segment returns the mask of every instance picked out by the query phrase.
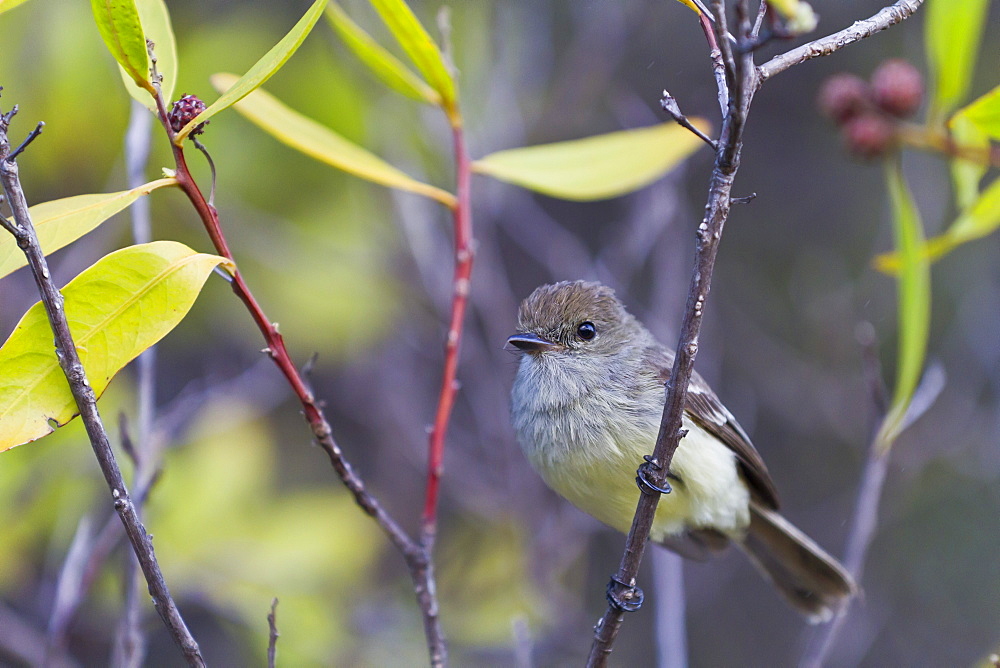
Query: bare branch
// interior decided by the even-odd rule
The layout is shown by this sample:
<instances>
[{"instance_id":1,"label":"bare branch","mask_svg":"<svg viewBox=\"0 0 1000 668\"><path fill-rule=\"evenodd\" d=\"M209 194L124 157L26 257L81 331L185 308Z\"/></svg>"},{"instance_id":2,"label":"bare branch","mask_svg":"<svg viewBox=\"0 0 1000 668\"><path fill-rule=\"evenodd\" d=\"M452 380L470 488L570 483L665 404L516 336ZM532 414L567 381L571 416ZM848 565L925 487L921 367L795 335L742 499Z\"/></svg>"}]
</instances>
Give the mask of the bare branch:
<instances>
[{"instance_id":1,"label":"bare branch","mask_svg":"<svg viewBox=\"0 0 1000 668\"><path fill-rule=\"evenodd\" d=\"M901 22L910 16L917 10L924 0L899 0L892 5L884 8L868 19L855 22L852 26L823 38L811 42L779 55L758 67L759 83L763 82L793 66L814 58L830 55L848 45L861 40Z\"/></svg>"},{"instance_id":2,"label":"bare branch","mask_svg":"<svg viewBox=\"0 0 1000 668\"><path fill-rule=\"evenodd\" d=\"M276 623L276 608L279 601L277 597L273 598L269 613L267 616L269 631L269 636L267 654L267 662L268 668L275 668L276 664L276 644L280 634L278 631Z\"/></svg>"},{"instance_id":3,"label":"bare branch","mask_svg":"<svg viewBox=\"0 0 1000 668\"><path fill-rule=\"evenodd\" d=\"M654 451L638 469L637 481L641 494L619 567L607 587L608 608L596 626L587 666L600 668L606 665L626 611L638 609L644 596L636 584L636 578L661 493L670 493L667 477L674 453L685 432L682 428L682 417L697 350L701 324L722 232L729 213L733 180L739 167L743 133L753 96L764 80L793 65L824 53L815 52L806 45L803 57L791 57L786 64L780 55L772 69L753 68L753 49L745 48L753 39L753 28L745 0L737 3L737 49L729 42L724 0L712 0L711 5L715 20L712 26L726 74L725 81L718 84L720 100L728 88L728 97L703 219L697 230L696 255L672 371L667 386L665 403ZM869 19L876 23L825 47L834 36L813 43L829 53L898 22L912 14L920 0L902 1ZM911 4L910 10L898 9Z\"/></svg>"},{"instance_id":4,"label":"bare branch","mask_svg":"<svg viewBox=\"0 0 1000 668\"><path fill-rule=\"evenodd\" d=\"M844 564L856 581L860 582L867 556L877 528L881 497L888 466L888 451L881 453L877 440L873 435L868 452L849 532ZM800 665L810 668L819 668L827 663L827 658L845 622L853 603L849 601L828 624L819 629L808 645ZM907 428L930 408L944 387L946 375L941 363L934 363L926 370L904 417L904 424L899 431ZM872 433L878 434L878 424Z\"/></svg>"},{"instance_id":5,"label":"bare branch","mask_svg":"<svg viewBox=\"0 0 1000 668\"><path fill-rule=\"evenodd\" d=\"M29 213L26 199L20 183L17 163L11 160L7 132L11 114L5 114L0 125L0 180L16 221L16 239L29 264L53 331L58 361L67 379L92 446L112 495L114 507L121 520L144 573L157 611L190 665L205 666L197 643L187 628L171 596L156 559L151 540L140 521L115 458L96 404L96 396L88 381L70 332L63 306L63 297L53 281L45 258L39 245Z\"/></svg>"}]
</instances>

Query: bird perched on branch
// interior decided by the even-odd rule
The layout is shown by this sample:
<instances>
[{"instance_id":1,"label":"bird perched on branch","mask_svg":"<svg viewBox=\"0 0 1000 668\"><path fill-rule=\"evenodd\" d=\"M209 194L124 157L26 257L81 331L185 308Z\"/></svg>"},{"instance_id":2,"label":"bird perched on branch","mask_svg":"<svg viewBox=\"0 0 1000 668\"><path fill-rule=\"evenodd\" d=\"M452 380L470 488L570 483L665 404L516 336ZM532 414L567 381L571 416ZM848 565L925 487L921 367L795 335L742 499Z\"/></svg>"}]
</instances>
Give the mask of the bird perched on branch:
<instances>
[{"instance_id":1,"label":"bird perched on branch","mask_svg":"<svg viewBox=\"0 0 1000 668\"><path fill-rule=\"evenodd\" d=\"M577 281L540 286L519 306L518 331L507 342L522 355L512 390L512 420L519 442L531 464L551 488L584 511L619 531L629 532L640 493L635 482L637 465L653 450L665 401L664 387L673 366L674 352L659 343L637 319L629 314L610 288L597 283ZM678 445L669 470L670 493L661 496L649 538L689 558L704 559L734 541L794 607L815 622L828 619L857 588L842 565L778 513L778 495L763 460L740 425L696 372L689 385L682 427L688 431Z\"/></svg>"}]
</instances>

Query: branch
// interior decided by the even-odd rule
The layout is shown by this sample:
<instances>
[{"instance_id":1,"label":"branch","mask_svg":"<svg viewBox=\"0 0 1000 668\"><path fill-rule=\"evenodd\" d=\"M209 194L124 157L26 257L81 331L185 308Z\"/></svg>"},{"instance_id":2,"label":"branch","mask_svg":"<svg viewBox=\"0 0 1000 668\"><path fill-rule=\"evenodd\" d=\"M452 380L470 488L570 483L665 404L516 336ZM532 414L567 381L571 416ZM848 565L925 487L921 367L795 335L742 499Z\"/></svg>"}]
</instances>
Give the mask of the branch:
<instances>
[{"instance_id":1,"label":"branch","mask_svg":"<svg viewBox=\"0 0 1000 668\"><path fill-rule=\"evenodd\" d=\"M687 433L682 427L682 417L697 350L700 328L722 232L729 213L733 180L739 167L743 133L753 96L766 79L800 62L829 53L899 22L912 14L922 0L902 0L849 30L817 41L776 58L760 68L753 68L753 50L745 47L753 42L753 30L745 0L738 2L737 50L729 42L724 0L713 0L714 34L725 69L725 81L718 80L720 100L728 87L728 102L720 136L703 219L697 230L696 255L672 371L666 387L666 399L654 451L638 469L637 480L641 493L619 568L608 584L608 608L596 625L588 667L605 667L626 612L637 609L642 603L642 592L636 585L636 579L661 492L669 492L667 478L672 459L680 440Z\"/></svg>"},{"instance_id":2,"label":"branch","mask_svg":"<svg viewBox=\"0 0 1000 668\"><path fill-rule=\"evenodd\" d=\"M868 450L867 458L851 522L844 564L856 582L860 582L868 552L877 528L881 497L887 470L889 450L882 452L877 437L879 424L875 426ZM943 389L945 382L945 373L941 364L932 364L926 371L914 395L900 428L900 433L910 426L930 408ZM810 641L799 665L809 668L820 668L827 663L827 658L842 628L853 602L846 604L831 621L820 629Z\"/></svg>"},{"instance_id":3,"label":"branch","mask_svg":"<svg viewBox=\"0 0 1000 668\"><path fill-rule=\"evenodd\" d=\"M90 441L114 500L113 505L123 524L146 579L155 607L190 666L205 666L197 643L187 628L171 596L156 559L151 540L140 521L116 461L96 404L96 396L88 381L70 332L65 313L63 297L53 281L28 212L28 207L19 179L17 163L11 160L7 129L16 110L0 117L0 180L14 216L14 223L6 226L14 235L29 264L53 331L58 361L67 379Z\"/></svg>"},{"instance_id":4,"label":"branch","mask_svg":"<svg viewBox=\"0 0 1000 668\"><path fill-rule=\"evenodd\" d=\"M892 5L884 8L868 19L855 22L852 26L823 38L811 42L774 57L758 68L759 84L795 65L815 58L829 55L848 45L873 35L905 20L917 10L924 0L899 0Z\"/></svg>"},{"instance_id":5,"label":"branch","mask_svg":"<svg viewBox=\"0 0 1000 668\"><path fill-rule=\"evenodd\" d=\"M279 602L277 597L273 598L269 613L267 617L269 632L269 637L267 653L267 662L268 668L275 668L276 663L277 651L276 645L280 634L278 631L276 623L276 608Z\"/></svg>"},{"instance_id":6,"label":"branch","mask_svg":"<svg viewBox=\"0 0 1000 668\"><path fill-rule=\"evenodd\" d=\"M358 506L376 522L403 557L411 576L418 605L423 617L431 666L444 666L446 662L446 648L438 617L438 607L435 582L429 547L434 538L418 541L413 539L382 506L353 468L334 438L331 426L308 384L292 360L277 326L265 314L236 265L232 275L231 289L244 304L267 344L264 351L278 367L301 404L304 416L318 445L323 449L339 478L352 494ZM205 197L187 165L183 147L173 144L174 135L162 97L157 98L158 115L170 141L175 161L178 184L197 212L218 254L236 262L221 227L217 210ZM456 269L456 300L459 318L463 315L468 281L459 282L460 275ZM445 408L441 429L436 429L443 445L444 427L450 414L454 391L445 387L443 397L451 398ZM428 482L428 499L432 499L436 509L437 481L432 477ZM440 476L440 449L435 460L433 445L431 463L436 476ZM449 373L446 367L445 379L451 387L454 383L454 369ZM471 251L465 263L471 271ZM457 351L452 361L457 364ZM470 172L466 164L466 179ZM463 209L467 217L468 204ZM434 526L425 521L425 526Z\"/></svg>"},{"instance_id":7,"label":"branch","mask_svg":"<svg viewBox=\"0 0 1000 668\"><path fill-rule=\"evenodd\" d=\"M697 349L700 328L722 231L729 212L732 184L738 167L745 116L755 89L751 80L751 68L744 77L731 86L729 112L724 121L710 183L704 219L698 227L696 258L672 371L666 390L666 398L659 431L652 457L639 469L642 478L644 468L649 484L639 486L642 491L619 567L609 586L609 606L597 625L587 666L602 667L606 665L626 611L619 601L641 604L642 593L635 586L638 571L653 521L660 494L657 489L666 489L669 467L680 440L686 433L682 428L682 416ZM724 16L716 15L716 35L725 30ZM720 40L725 58L727 42Z\"/></svg>"}]
</instances>

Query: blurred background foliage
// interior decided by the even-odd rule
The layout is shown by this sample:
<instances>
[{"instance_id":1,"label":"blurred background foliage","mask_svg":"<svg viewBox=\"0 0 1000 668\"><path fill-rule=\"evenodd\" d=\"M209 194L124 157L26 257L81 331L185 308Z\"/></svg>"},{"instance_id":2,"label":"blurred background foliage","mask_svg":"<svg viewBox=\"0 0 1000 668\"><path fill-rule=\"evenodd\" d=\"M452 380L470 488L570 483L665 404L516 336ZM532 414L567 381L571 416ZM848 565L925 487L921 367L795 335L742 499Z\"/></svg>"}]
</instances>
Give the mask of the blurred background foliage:
<instances>
[{"instance_id":1,"label":"blurred background foliage","mask_svg":"<svg viewBox=\"0 0 1000 668\"><path fill-rule=\"evenodd\" d=\"M279 657L285 665L418 665L426 661L421 624L402 561L347 495L310 439L295 402L272 367L259 360L260 336L223 281L211 280L189 317L158 348L156 438L169 449L144 515L170 586L212 665L261 665L266 647L268 606L278 596ZM448 439L438 558L442 619L456 665L509 665L529 647L538 665L580 665L623 539L551 495L524 462L507 422L507 397L516 359L501 348L514 327L517 302L539 283L583 277L608 282L663 341L675 341L711 159L705 149L660 182L631 196L589 204L560 202L479 177L472 190L478 249L456 415ZM840 70L867 76L882 59L901 56L923 69L922 11L915 19L833 56L795 68L768 84L754 102L736 195L758 193L752 204L734 208L722 247L697 366L753 437L773 472L788 516L836 554L840 553L875 415L856 332L862 322L874 325L883 359L894 359L894 280L871 269L871 258L892 245L880 166L850 161L813 105L822 78ZM289 150L231 111L213 119L205 139L219 168L217 205L241 269L301 364L317 352L312 379L348 456L392 513L413 528L422 497L426 432L437 396L451 278L451 236L446 211L431 202L362 182ZM934 266L931 354L949 374L945 393L893 449L879 528L863 583L865 592L832 656L834 665L969 665L1000 646L1000 372L1000 269L996 236L960 248ZM688 114L717 119L714 81L694 16L679 4L657 0L513 0L450 4L451 35L471 155L657 123L659 91L668 87ZM124 189L122 145L130 104L85 2L34 0L0 16L4 107L21 106L15 129L46 121L45 132L19 160L29 202ZM112 513L81 426L75 422L41 441L1 455L0 473L0 663L25 663L5 629L31 629L21 640L42 642L58 575L82 516L99 528ZM450 140L442 114L386 90L357 63L322 20L298 53L265 87L290 105L425 181L451 187ZM791 665L809 633L740 556L729 553L708 564L684 564L692 665ZM207 78L218 71L243 72L287 31L310 3L169 0L181 60L177 91L215 99ZM122 586L119 548L70 628L68 651L80 664L104 664L119 613ZM946 164L933 156L907 154L904 166L931 235L954 217ZM127 214L51 257L60 283L130 239ZM173 191L152 195L154 235L210 249L187 201ZM656 660L653 605L629 619L614 654L618 663L646 665ZM5 336L36 297L29 275L22 270L0 282L0 331ZM884 2L816 0L822 34L875 12ZM995 86L1000 14L993 6L972 96ZM107 423L135 412L134 381L126 371L100 401ZM175 665L179 657L148 607L149 665ZM366 2L344 3L353 17L379 38L387 37ZM155 133L149 176L170 163L167 141ZM413 8L433 33L438 3L420 1ZM192 152L189 159L207 185L204 162Z\"/></svg>"}]
</instances>

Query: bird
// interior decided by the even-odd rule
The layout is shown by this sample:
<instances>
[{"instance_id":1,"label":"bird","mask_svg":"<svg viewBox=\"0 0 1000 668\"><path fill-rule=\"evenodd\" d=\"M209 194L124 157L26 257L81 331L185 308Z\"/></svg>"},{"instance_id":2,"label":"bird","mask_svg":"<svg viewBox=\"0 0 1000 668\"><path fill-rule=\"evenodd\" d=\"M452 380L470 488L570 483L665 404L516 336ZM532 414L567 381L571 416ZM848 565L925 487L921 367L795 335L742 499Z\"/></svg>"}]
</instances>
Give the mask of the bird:
<instances>
[{"instance_id":1,"label":"bird","mask_svg":"<svg viewBox=\"0 0 1000 668\"><path fill-rule=\"evenodd\" d=\"M582 510L614 529L628 533L641 492L636 485L636 466L653 450L665 401L665 384L670 376L675 355L630 314L611 288L596 282L566 281L537 287L519 306L517 332L507 339L507 347L521 356L511 391L511 420L519 443L528 460L550 488ZM814 623L829 620L858 589L850 574L838 561L779 513L779 496L766 465L743 428L699 374L692 373L682 420L685 431L667 472L672 491L660 497L649 539L691 559L704 560L731 544L736 544L794 608Z\"/></svg>"}]
</instances>

